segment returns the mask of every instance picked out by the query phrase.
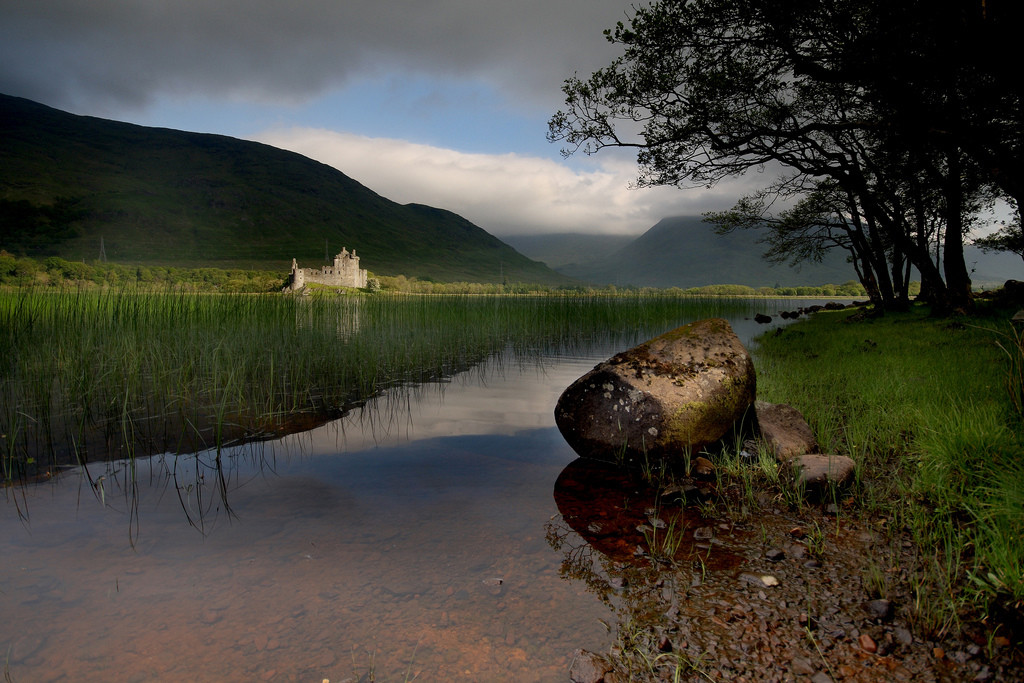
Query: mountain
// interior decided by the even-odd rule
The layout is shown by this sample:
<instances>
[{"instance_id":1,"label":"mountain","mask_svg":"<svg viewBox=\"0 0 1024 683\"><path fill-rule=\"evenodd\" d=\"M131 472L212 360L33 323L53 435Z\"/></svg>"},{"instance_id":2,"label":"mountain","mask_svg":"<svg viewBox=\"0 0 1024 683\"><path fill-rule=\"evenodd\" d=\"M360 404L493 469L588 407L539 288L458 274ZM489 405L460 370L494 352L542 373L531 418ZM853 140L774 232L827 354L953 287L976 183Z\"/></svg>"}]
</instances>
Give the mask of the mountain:
<instances>
[{"instance_id":1,"label":"mountain","mask_svg":"<svg viewBox=\"0 0 1024 683\"><path fill-rule=\"evenodd\" d=\"M634 236L617 234L610 235L575 233L550 233L533 235L499 235L500 239L528 257L544 262L548 267L558 270L575 268L582 264L602 259L611 255L633 241Z\"/></svg>"},{"instance_id":2,"label":"mountain","mask_svg":"<svg viewBox=\"0 0 1024 683\"><path fill-rule=\"evenodd\" d=\"M295 153L230 137L140 126L63 112L28 100L0 95L0 249L31 256L57 255L70 260L96 260L102 247L108 260L131 263L287 269L294 257L301 265L316 267L343 247L357 250L363 266L375 274L415 276L443 281L514 281L550 284L568 283L569 279L526 257L454 212L417 204L401 205L384 198L335 169Z\"/></svg>"},{"instance_id":3,"label":"mountain","mask_svg":"<svg viewBox=\"0 0 1024 683\"><path fill-rule=\"evenodd\" d=\"M845 252L836 250L820 264L808 263L796 268L785 265L771 266L761 257L765 247L757 242L757 233L744 231L720 237L700 216L680 216L663 220L639 237L572 233L528 236L506 236L501 238L522 252L567 275L589 283L683 288L714 284L739 284L751 286L787 286L840 284L857 278L852 266L846 262ZM965 249L965 259L975 286L981 288L1000 286L1008 279L1024 280L1024 262L1017 254L984 252L969 244Z\"/></svg>"},{"instance_id":4,"label":"mountain","mask_svg":"<svg viewBox=\"0 0 1024 683\"><path fill-rule=\"evenodd\" d=\"M965 261L972 280L973 286L989 289L1002 285L1009 279L1024 280L1024 260L1019 256L1010 252L987 253L972 245L968 245L964 247Z\"/></svg>"},{"instance_id":5,"label":"mountain","mask_svg":"<svg viewBox=\"0 0 1024 683\"><path fill-rule=\"evenodd\" d=\"M546 246L541 238L531 242L505 238L530 257L544 260L561 273L592 284L605 284L684 288L715 284L738 284L752 286L787 286L837 284L856 279L856 274L844 255L837 252L819 264L809 263L798 268L770 265L761 257L765 247L757 243L755 234L740 232L720 237L700 216L679 216L664 219L640 236L608 252L610 242L606 236L575 235L572 239L562 236ZM577 254L574 262L567 262L564 256L554 261L547 260L541 250L546 247L561 250L567 245Z\"/></svg>"}]
</instances>

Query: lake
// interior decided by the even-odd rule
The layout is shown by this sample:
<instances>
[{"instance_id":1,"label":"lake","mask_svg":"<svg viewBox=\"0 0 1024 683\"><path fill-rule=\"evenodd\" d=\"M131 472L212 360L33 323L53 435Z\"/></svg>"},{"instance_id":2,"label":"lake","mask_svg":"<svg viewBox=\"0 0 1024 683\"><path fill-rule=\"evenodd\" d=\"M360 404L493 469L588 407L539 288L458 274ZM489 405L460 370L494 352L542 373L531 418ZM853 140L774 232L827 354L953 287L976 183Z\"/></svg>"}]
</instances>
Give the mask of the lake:
<instances>
[{"instance_id":1,"label":"lake","mask_svg":"<svg viewBox=\"0 0 1024 683\"><path fill-rule=\"evenodd\" d=\"M64 471L48 482L5 488L0 544L0 642L10 680L369 680L565 681L575 648L601 651L611 643L609 607L582 581L564 576L565 553L550 543L559 515L552 489L561 472L577 458L554 427L553 406L562 389L601 360L652 335L602 338L549 352L505 349L441 381L387 389L341 418L308 431L228 449L96 463ZM769 329L749 321L753 311L772 314L795 303L762 299L728 315L742 340Z\"/></svg>"}]
</instances>

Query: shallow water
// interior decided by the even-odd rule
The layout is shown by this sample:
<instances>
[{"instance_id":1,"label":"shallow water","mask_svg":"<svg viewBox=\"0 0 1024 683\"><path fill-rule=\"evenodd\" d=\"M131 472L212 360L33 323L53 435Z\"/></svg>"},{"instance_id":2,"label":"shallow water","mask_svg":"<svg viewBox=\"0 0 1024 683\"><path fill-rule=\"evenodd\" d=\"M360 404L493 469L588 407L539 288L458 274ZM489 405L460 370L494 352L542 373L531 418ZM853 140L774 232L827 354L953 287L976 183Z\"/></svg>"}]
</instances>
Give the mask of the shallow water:
<instances>
[{"instance_id":1,"label":"shallow water","mask_svg":"<svg viewBox=\"0 0 1024 683\"><path fill-rule=\"evenodd\" d=\"M616 349L599 348L575 358L497 359L444 383L385 394L350 416L313 431L224 453L219 474L214 453L140 460L133 477L126 463L98 464L87 474L72 470L45 484L7 490L0 533L0 639L10 680L393 680L565 681L574 648L600 651L609 645L608 610L581 582L563 579L558 572L565 558L544 539L551 520L559 515L552 489L562 470L576 458L554 426L553 407L562 389ZM743 338L764 328L736 324Z\"/></svg>"}]
</instances>

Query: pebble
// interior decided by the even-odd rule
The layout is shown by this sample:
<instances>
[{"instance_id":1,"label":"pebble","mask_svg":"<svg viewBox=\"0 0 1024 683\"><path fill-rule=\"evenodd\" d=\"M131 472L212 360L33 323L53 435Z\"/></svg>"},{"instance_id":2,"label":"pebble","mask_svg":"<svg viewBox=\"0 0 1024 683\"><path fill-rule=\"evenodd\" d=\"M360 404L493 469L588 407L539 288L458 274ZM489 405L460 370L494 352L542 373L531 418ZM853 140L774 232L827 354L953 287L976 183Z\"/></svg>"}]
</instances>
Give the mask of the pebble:
<instances>
[{"instance_id":1,"label":"pebble","mask_svg":"<svg viewBox=\"0 0 1024 683\"><path fill-rule=\"evenodd\" d=\"M771 562L779 562L783 560L786 556L785 552L778 548L772 548L765 553L766 559Z\"/></svg>"},{"instance_id":2,"label":"pebble","mask_svg":"<svg viewBox=\"0 0 1024 683\"><path fill-rule=\"evenodd\" d=\"M871 637L871 636L865 633L859 636L858 641L860 648L866 652L874 654L873 653L877 652L877 644Z\"/></svg>"},{"instance_id":3,"label":"pebble","mask_svg":"<svg viewBox=\"0 0 1024 683\"><path fill-rule=\"evenodd\" d=\"M808 676L813 675L816 671L810 662L806 659L798 657L791 662L791 666L793 673L803 676Z\"/></svg>"},{"instance_id":4,"label":"pebble","mask_svg":"<svg viewBox=\"0 0 1024 683\"><path fill-rule=\"evenodd\" d=\"M693 471L699 476L710 476L714 473L715 468L712 462L706 458L699 456L693 461Z\"/></svg>"},{"instance_id":5,"label":"pebble","mask_svg":"<svg viewBox=\"0 0 1024 683\"><path fill-rule=\"evenodd\" d=\"M891 618L893 613L893 606L890 600L882 599L876 599L868 602L864 605L865 610L872 619L883 620L887 620Z\"/></svg>"},{"instance_id":6,"label":"pebble","mask_svg":"<svg viewBox=\"0 0 1024 683\"><path fill-rule=\"evenodd\" d=\"M739 580L756 586L765 587L779 586L779 582L776 577L769 575L758 575L745 572L739 575Z\"/></svg>"},{"instance_id":7,"label":"pebble","mask_svg":"<svg viewBox=\"0 0 1024 683\"><path fill-rule=\"evenodd\" d=\"M593 653L580 649L573 652L573 660L569 670L570 680L574 683L599 683L604 679L604 675L608 670L599 657Z\"/></svg>"}]
</instances>

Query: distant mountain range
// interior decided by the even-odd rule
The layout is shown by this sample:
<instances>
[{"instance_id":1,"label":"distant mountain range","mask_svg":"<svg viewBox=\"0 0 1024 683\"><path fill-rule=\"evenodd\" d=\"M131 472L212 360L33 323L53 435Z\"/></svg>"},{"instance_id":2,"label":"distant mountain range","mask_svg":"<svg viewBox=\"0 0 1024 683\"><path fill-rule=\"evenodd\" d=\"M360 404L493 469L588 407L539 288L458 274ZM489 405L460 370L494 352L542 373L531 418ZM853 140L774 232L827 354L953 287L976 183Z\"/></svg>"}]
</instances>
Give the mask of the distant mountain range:
<instances>
[{"instance_id":1,"label":"distant mountain range","mask_svg":"<svg viewBox=\"0 0 1024 683\"><path fill-rule=\"evenodd\" d=\"M593 235L574 233L520 236L508 235L501 238L527 256L540 260L561 273L594 285L670 287L688 288L712 284L735 284L751 286L788 286L840 284L857 278L852 266L846 261L845 252L835 251L820 263L806 263L797 268L786 265L772 266L761 257L765 247L757 242L758 233L741 231L725 236L715 235L713 227L698 216L679 216L664 219L638 237L615 235ZM976 287L1000 285L1008 279L1024 279L1024 261L1013 253L987 254L972 246L965 248L966 261Z\"/></svg>"},{"instance_id":2,"label":"distant mountain range","mask_svg":"<svg viewBox=\"0 0 1024 683\"><path fill-rule=\"evenodd\" d=\"M384 198L334 168L292 152L230 137L147 127L66 113L25 99L0 95L0 248L19 255L94 261L103 251L109 260L125 263L234 267L287 271L293 257L305 266L317 266L344 247L357 250L364 266L377 275L405 275L442 281L517 282L557 285L581 281L597 285L687 287L715 284L776 285L780 286L838 284L856 278L842 254L797 269L765 264L754 233L715 236L711 227L696 216L666 218L639 237L573 234L495 237L451 211L417 204L401 205ZM1024 263L1013 254L986 255L970 247L966 259L978 285L1024 278Z\"/></svg>"},{"instance_id":3,"label":"distant mountain range","mask_svg":"<svg viewBox=\"0 0 1024 683\"><path fill-rule=\"evenodd\" d=\"M344 247L357 250L363 265L375 274L414 276L444 281L567 283L570 279L525 256L465 219L447 210L416 204L399 205L379 195L335 169L295 153L229 137L147 127L66 113L28 100L0 95L0 248L18 255L41 256L57 255L72 260L96 260L102 247L108 260L129 263L287 269L294 257L303 265L316 267Z\"/></svg>"}]
</instances>

